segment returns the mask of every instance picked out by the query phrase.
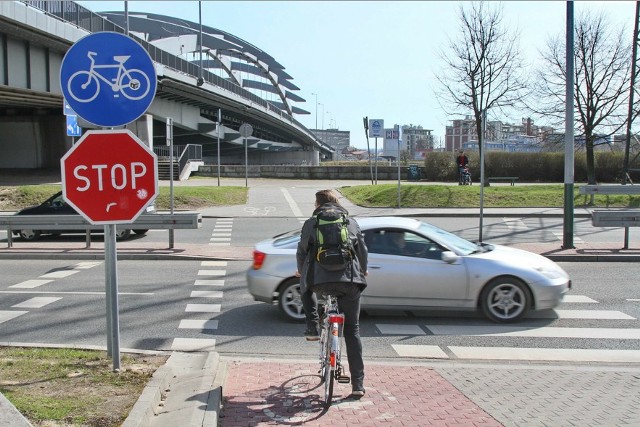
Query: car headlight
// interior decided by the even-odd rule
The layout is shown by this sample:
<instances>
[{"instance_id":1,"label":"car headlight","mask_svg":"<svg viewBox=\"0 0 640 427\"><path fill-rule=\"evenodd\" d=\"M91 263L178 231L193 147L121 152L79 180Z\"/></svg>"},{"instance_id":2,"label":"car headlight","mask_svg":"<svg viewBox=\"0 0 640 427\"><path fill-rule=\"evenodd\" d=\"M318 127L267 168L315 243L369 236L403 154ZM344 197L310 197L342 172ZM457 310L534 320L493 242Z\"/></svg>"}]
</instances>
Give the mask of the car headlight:
<instances>
[{"instance_id":1,"label":"car headlight","mask_svg":"<svg viewBox=\"0 0 640 427\"><path fill-rule=\"evenodd\" d=\"M559 279L565 277L566 277L566 275L563 270L556 268L548 266L538 266L534 267L534 269L547 278L552 279Z\"/></svg>"}]
</instances>

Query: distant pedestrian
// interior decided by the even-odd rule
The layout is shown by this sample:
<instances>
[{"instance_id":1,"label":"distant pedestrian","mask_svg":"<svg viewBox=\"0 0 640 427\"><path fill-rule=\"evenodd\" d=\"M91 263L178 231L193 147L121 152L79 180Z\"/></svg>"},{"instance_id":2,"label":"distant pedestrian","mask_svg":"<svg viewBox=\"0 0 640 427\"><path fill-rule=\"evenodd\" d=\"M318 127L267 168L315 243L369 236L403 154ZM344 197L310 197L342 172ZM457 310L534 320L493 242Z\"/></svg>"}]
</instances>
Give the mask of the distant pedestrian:
<instances>
[{"instance_id":1,"label":"distant pedestrian","mask_svg":"<svg viewBox=\"0 0 640 427\"><path fill-rule=\"evenodd\" d=\"M465 169L468 165L469 161L467 156L464 154L464 150L460 149L456 158L456 164L458 168L459 176L458 174L459 181L459 185L463 185L463 174L465 173Z\"/></svg>"}]
</instances>

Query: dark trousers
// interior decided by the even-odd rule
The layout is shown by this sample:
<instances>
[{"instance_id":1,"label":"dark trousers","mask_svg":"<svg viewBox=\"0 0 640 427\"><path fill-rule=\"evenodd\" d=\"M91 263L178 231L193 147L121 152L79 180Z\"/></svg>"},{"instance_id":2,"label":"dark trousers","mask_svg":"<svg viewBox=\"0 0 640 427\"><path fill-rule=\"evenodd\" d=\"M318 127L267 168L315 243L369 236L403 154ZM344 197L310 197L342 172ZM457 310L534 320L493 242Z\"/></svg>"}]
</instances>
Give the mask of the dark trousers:
<instances>
[{"instance_id":1,"label":"dark trousers","mask_svg":"<svg viewBox=\"0 0 640 427\"><path fill-rule=\"evenodd\" d=\"M353 389L362 389L364 380L364 365L362 353L362 345L359 332L360 298L361 292L358 284L347 283L332 283L330 284L323 284L314 288L314 292L324 293L328 293L336 296L339 309L345 316L344 332L344 336L351 379ZM314 313L317 320L317 307L313 295L304 296L304 293L302 299L305 312ZM311 300L312 311L307 311L306 305ZM310 316L313 320L313 314ZM309 316L306 321L309 322Z\"/></svg>"}]
</instances>

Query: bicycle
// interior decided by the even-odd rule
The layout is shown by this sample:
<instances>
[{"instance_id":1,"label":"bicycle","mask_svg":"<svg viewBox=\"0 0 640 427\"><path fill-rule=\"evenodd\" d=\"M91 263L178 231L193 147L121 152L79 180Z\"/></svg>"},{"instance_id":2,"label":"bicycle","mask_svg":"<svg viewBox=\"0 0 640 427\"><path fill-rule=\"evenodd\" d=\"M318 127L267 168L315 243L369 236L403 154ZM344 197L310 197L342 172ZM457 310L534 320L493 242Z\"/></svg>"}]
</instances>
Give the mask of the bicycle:
<instances>
[{"instance_id":1,"label":"bicycle","mask_svg":"<svg viewBox=\"0 0 640 427\"><path fill-rule=\"evenodd\" d=\"M325 407L330 407L333 394L334 381L347 384L350 383L350 378L343 374L343 367L341 363L341 351L344 321L344 314L339 312L337 301L335 295L323 294L324 302L321 307L320 318L321 329L320 336L320 368L321 384L324 383L324 397L323 399Z\"/></svg>"},{"instance_id":2,"label":"bicycle","mask_svg":"<svg viewBox=\"0 0 640 427\"><path fill-rule=\"evenodd\" d=\"M118 92L128 99L133 100L138 100L143 98L149 93L151 86L149 77L145 73L138 69L127 69L123 64L131 57L126 55L112 57L116 64L95 65L95 58L97 53L91 51L87 53L91 63L89 70L81 70L76 72L69 78L68 85L68 90L72 98L79 102L86 103L94 100L99 95L101 87L100 80L108 85L114 93ZM110 80L104 76L98 71L104 69L117 69L116 77ZM114 97L119 95L114 94Z\"/></svg>"}]
</instances>

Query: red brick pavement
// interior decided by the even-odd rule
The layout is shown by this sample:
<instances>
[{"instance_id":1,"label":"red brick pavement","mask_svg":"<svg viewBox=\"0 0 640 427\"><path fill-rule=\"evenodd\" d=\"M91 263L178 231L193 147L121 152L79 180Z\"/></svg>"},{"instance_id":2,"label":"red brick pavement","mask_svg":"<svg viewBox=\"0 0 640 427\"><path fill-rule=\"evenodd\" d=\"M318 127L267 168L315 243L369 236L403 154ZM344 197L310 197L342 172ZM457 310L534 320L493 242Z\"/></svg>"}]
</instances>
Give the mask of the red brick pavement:
<instances>
[{"instance_id":1,"label":"red brick pavement","mask_svg":"<svg viewBox=\"0 0 640 427\"><path fill-rule=\"evenodd\" d=\"M229 363L223 389L224 396L221 423L222 427L242 427L272 425L294 425L344 427L356 425L365 426L502 426L495 419L485 412L431 368L418 366L366 365L366 395L360 400L348 399L351 389L349 384L335 384L333 405L325 412L321 400L323 391L317 371L317 363L248 362L234 361Z\"/></svg>"}]
</instances>

